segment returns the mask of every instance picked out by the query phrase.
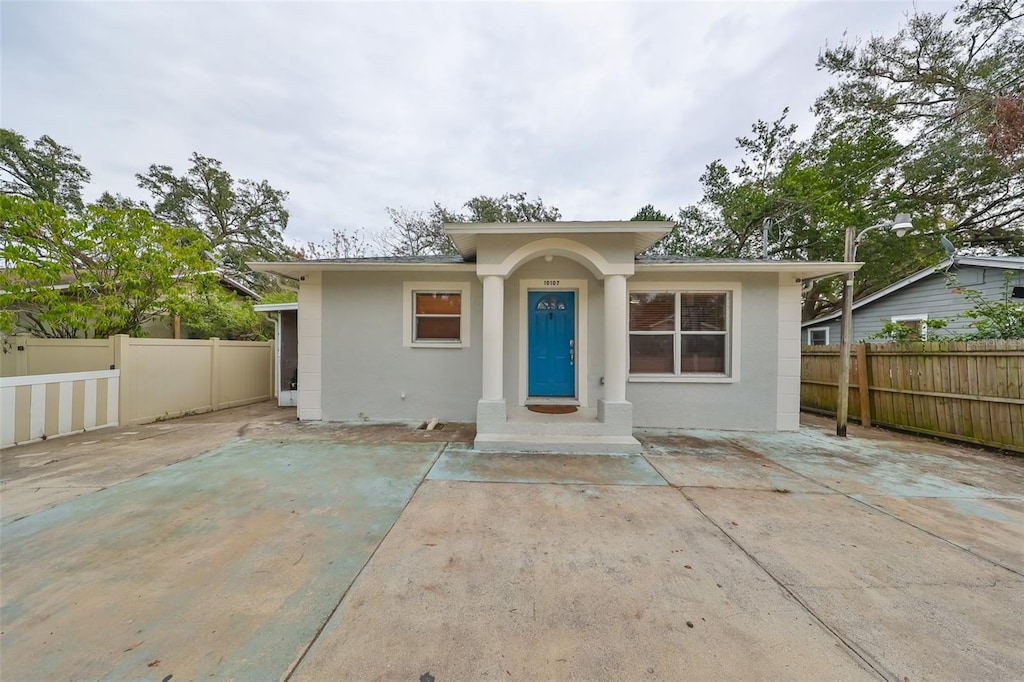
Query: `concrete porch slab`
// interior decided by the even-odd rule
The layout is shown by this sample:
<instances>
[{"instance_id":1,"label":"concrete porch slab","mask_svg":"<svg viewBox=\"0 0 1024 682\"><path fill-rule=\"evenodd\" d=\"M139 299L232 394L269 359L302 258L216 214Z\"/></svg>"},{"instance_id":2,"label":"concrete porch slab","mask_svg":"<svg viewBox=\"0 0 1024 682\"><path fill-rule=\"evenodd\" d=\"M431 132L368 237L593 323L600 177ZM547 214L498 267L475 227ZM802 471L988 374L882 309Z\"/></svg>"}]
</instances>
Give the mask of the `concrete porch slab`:
<instances>
[{"instance_id":1,"label":"concrete porch slab","mask_svg":"<svg viewBox=\"0 0 1024 682\"><path fill-rule=\"evenodd\" d=\"M522 483L582 484L599 485L668 485L665 481L641 455L569 455L478 452L448 446L428 475L429 480Z\"/></svg>"}]
</instances>

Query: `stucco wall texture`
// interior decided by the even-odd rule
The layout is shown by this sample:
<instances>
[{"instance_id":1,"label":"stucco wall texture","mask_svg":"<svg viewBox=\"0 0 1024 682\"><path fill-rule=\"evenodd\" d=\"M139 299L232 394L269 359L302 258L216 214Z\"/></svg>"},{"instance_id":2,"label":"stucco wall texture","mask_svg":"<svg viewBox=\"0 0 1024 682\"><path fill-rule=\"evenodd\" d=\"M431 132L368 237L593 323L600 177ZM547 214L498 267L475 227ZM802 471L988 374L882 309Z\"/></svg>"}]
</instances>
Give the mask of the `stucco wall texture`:
<instances>
[{"instance_id":1,"label":"stucco wall texture","mask_svg":"<svg viewBox=\"0 0 1024 682\"><path fill-rule=\"evenodd\" d=\"M425 420L474 421L482 384L482 285L474 272L439 270L435 272L327 272L323 274L322 332L322 419L330 421L355 420ZM628 279L631 287L646 282L739 283L741 305L732 312L739 315L741 360L738 381L727 383L681 382L627 384L627 399L633 403L635 427L771 430L777 429L779 354L779 278L777 274L708 273L687 275L641 272ZM507 406L522 404L521 317L523 281L582 282L586 290L586 301L577 293L577 307L586 306L586 329L577 329L577 342L587 358L578 371L577 384L586 386L584 406L595 406L603 394L604 353L603 284L585 266L557 255L547 262L542 256L522 264L504 283L503 386ZM470 286L470 341L467 348L419 348L403 345L403 284L409 282L467 282Z\"/></svg>"}]
</instances>

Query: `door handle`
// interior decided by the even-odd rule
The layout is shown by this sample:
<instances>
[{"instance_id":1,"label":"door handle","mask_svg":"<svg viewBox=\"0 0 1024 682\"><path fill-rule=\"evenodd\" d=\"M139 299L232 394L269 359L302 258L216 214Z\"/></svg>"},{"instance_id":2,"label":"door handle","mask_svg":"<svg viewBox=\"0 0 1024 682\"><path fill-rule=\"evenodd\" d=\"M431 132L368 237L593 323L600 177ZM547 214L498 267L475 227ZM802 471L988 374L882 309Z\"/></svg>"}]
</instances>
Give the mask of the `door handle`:
<instances>
[{"instance_id":1,"label":"door handle","mask_svg":"<svg viewBox=\"0 0 1024 682\"><path fill-rule=\"evenodd\" d=\"M575 352L574 348L570 348L569 354L570 358L570 366L574 365L574 362Z\"/></svg>"}]
</instances>

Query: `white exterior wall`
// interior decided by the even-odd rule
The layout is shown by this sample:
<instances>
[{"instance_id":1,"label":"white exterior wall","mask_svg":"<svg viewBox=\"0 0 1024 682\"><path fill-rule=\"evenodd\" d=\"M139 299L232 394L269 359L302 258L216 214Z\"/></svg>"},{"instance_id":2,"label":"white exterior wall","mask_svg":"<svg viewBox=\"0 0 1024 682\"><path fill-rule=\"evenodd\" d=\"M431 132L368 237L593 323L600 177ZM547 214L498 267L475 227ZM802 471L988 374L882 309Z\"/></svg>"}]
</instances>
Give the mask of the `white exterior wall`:
<instances>
[{"instance_id":1,"label":"white exterior wall","mask_svg":"<svg viewBox=\"0 0 1024 682\"><path fill-rule=\"evenodd\" d=\"M779 277L778 290L778 370L776 404L776 429L780 431L798 431L800 423L800 398L801 344L799 326L801 315L801 285L791 276L781 273Z\"/></svg>"},{"instance_id":2,"label":"white exterior wall","mask_svg":"<svg viewBox=\"0 0 1024 682\"><path fill-rule=\"evenodd\" d=\"M333 420L475 420L482 391L483 286L475 273L430 266L422 271L366 272L326 272L303 283L299 311L299 418ZM799 285L792 277L771 273L697 273L639 272L626 280L630 288L643 288L643 282L677 283L681 289L727 283L736 288L732 342L739 345L739 372L732 380L687 378L683 381L626 381L626 399L632 403L635 427L694 428L771 431L799 428ZM577 294L578 389L583 407L596 407L605 394L601 381L605 373L604 282L576 260L555 254L549 262L542 255L526 261L504 281L502 395L507 406L521 405L525 397L525 292L533 283L558 280L563 284L539 287L559 290L585 288L586 295ZM403 304L411 282L464 282L469 288L469 346L457 348L419 348L406 345ZM308 376L317 370L317 382Z\"/></svg>"},{"instance_id":3,"label":"white exterior wall","mask_svg":"<svg viewBox=\"0 0 1024 682\"><path fill-rule=\"evenodd\" d=\"M330 421L359 420L426 420L434 416L444 421L474 421L481 392L482 372L482 285L474 273L435 270L418 272L323 272L323 304L322 419ZM403 329L405 282L466 282L469 286L469 347L434 348L406 346ZM302 389L300 356L300 396Z\"/></svg>"},{"instance_id":4,"label":"white exterior wall","mask_svg":"<svg viewBox=\"0 0 1024 682\"><path fill-rule=\"evenodd\" d=\"M301 420L320 420L322 416L322 351L323 347L322 330L322 313L323 301L321 273L311 273L304 278L300 285L298 301L299 305L297 316L298 332L297 344L298 366L297 417ZM332 352L334 347L329 347L328 352Z\"/></svg>"},{"instance_id":5,"label":"white exterior wall","mask_svg":"<svg viewBox=\"0 0 1024 682\"><path fill-rule=\"evenodd\" d=\"M732 340L740 344L741 363L738 381L725 383L706 383L699 380L658 383L627 381L627 400L633 403L634 426L638 427L697 428L736 430L772 431L778 428L780 419L778 409L780 355L779 304L782 295L779 291L779 275L775 273L761 274L720 273L673 275L641 272L628 280L632 288L644 282L678 281L683 287L687 282L698 286L708 282L738 282L741 290L740 330L739 337Z\"/></svg>"}]
</instances>

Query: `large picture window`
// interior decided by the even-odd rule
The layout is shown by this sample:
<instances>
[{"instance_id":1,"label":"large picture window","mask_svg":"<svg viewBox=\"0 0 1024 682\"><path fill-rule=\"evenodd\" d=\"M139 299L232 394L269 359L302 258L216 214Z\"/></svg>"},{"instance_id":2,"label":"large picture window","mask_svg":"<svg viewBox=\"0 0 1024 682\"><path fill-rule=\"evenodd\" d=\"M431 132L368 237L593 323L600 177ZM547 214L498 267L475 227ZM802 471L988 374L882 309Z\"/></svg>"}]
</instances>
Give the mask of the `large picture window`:
<instances>
[{"instance_id":1,"label":"large picture window","mask_svg":"<svg viewBox=\"0 0 1024 682\"><path fill-rule=\"evenodd\" d=\"M469 346L469 312L470 284L461 282L405 282L403 287L404 335L404 345L412 347L460 348Z\"/></svg>"},{"instance_id":2,"label":"large picture window","mask_svg":"<svg viewBox=\"0 0 1024 682\"><path fill-rule=\"evenodd\" d=\"M731 296L729 291L697 291L647 292L633 291L629 299L629 370L631 375L651 375L674 376L699 375L725 377L731 374Z\"/></svg>"}]
</instances>

